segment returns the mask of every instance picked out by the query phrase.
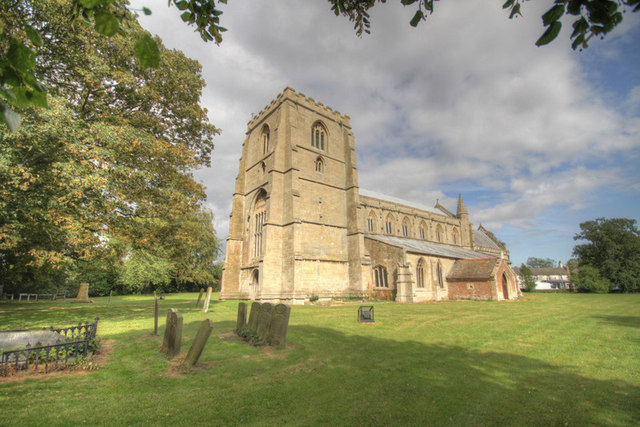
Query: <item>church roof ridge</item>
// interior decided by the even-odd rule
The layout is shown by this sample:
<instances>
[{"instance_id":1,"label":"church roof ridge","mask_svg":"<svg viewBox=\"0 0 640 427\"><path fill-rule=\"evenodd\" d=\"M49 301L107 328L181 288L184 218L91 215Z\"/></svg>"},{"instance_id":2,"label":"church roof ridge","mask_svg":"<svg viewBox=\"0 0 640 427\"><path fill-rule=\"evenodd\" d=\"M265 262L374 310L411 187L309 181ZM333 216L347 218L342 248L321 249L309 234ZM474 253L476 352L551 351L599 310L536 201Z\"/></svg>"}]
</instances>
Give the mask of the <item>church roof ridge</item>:
<instances>
[{"instance_id":1,"label":"church roof ridge","mask_svg":"<svg viewBox=\"0 0 640 427\"><path fill-rule=\"evenodd\" d=\"M341 113L337 110L335 110L312 98L307 96L303 93L298 91L287 85L275 98L249 121L248 126L250 128L254 127L259 122L263 120L266 115L270 112L273 107L281 103L288 98L298 102L305 101L310 104L326 111L328 115L336 115L348 122L350 122L350 116Z\"/></svg>"},{"instance_id":2,"label":"church roof ridge","mask_svg":"<svg viewBox=\"0 0 640 427\"><path fill-rule=\"evenodd\" d=\"M441 215L441 212L436 211L435 209L421 203L404 199L375 191L359 187L359 194L363 196L388 202L393 203L400 204L411 208L418 209L432 213Z\"/></svg>"}]
</instances>

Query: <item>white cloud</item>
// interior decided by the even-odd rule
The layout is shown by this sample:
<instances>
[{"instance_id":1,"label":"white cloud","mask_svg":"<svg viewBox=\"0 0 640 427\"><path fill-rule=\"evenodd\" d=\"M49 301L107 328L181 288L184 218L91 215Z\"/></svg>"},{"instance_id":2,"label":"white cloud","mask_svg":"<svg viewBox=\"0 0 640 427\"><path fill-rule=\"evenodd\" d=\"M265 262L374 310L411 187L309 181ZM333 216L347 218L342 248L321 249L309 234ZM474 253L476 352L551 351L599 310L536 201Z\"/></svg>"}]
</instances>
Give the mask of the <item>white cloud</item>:
<instances>
[{"instance_id":1,"label":"white cloud","mask_svg":"<svg viewBox=\"0 0 640 427\"><path fill-rule=\"evenodd\" d=\"M292 0L230 2L225 6L221 24L229 29L221 46L206 44L180 21L178 11L154 4L152 16L142 20L144 26L162 37L167 46L179 48L202 63L207 86L202 99L214 124L224 130L217 140L211 169L196 174L207 184L209 200L216 214L216 229L221 237L226 237L230 204L247 121L288 85L352 117L361 186L433 206L436 198L455 209L455 196L441 192L443 187L460 181L462 193L480 188L484 197L471 207L472 220L498 230L504 223L527 228L549 207L562 203L576 210L589 203L589 195L597 188L637 179L638 171L625 169L611 158L615 156L627 157L640 147L639 82L626 99L625 116L613 109L589 80L570 45L566 28L552 45L537 49L533 44L543 31L539 17L549 6L538 2L525 2L524 17L510 21L501 7L503 1L463 0L436 3L436 13L415 29L407 25L415 8L402 8L395 2L377 5L372 12L372 34L358 38L346 18L333 16L328 2ZM615 51L617 39L629 38L637 25L625 21L618 35L606 38L607 48L596 52ZM611 163L618 169L607 169Z\"/></svg>"}]
</instances>

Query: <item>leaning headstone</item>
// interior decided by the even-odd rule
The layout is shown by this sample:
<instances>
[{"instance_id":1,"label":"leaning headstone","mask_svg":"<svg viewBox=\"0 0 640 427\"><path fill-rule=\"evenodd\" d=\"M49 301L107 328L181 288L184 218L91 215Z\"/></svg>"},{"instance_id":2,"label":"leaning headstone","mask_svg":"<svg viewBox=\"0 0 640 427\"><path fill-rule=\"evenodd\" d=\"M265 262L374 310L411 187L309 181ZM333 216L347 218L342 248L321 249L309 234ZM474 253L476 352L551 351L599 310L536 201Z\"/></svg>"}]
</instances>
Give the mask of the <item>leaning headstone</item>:
<instances>
[{"instance_id":1,"label":"leaning headstone","mask_svg":"<svg viewBox=\"0 0 640 427\"><path fill-rule=\"evenodd\" d=\"M203 295L204 291L204 290L205 289L201 288L199 294L196 304L196 308L198 307Z\"/></svg>"},{"instance_id":2,"label":"leaning headstone","mask_svg":"<svg viewBox=\"0 0 640 427\"><path fill-rule=\"evenodd\" d=\"M259 316L256 332L260 339L264 340L267 338L267 334L269 330L274 310L274 306L270 303L264 303L260 312L260 318Z\"/></svg>"},{"instance_id":3,"label":"leaning headstone","mask_svg":"<svg viewBox=\"0 0 640 427\"><path fill-rule=\"evenodd\" d=\"M207 289L207 293L205 299L203 309L203 313L207 313L209 308L210 301L212 292L212 288L210 285Z\"/></svg>"},{"instance_id":4,"label":"leaning headstone","mask_svg":"<svg viewBox=\"0 0 640 427\"><path fill-rule=\"evenodd\" d=\"M180 353L181 342L183 322L183 317L181 313L175 309L172 308L168 310L163 343L163 348L169 358L171 358Z\"/></svg>"},{"instance_id":5,"label":"leaning headstone","mask_svg":"<svg viewBox=\"0 0 640 427\"><path fill-rule=\"evenodd\" d=\"M203 322L197 334L193 343L186 356L182 366L189 368L196 364L207 342L213 328L213 323L210 318L203 321Z\"/></svg>"},{"instance_id":6,"label":"leaning headstone","mask_svg":"<svg viewBox=\"0 0 640 427\"><path fill-rule=\"evenodd\" d=\"M290 315L291 308L284 304L279 304L275 306L274 311L268 333L267 341L271 346L278 347L284 347L286 344L286 337Z\"/></svg>"},{"instance_id":7,"label":"leaning headstone","mask_svg":"<svg viewBox=\"0 0 640 427\"><path fill-rule=\"evenodd\" d=\"M253 302L251 306L251 308L249 318L248 325L251 330L256 331L257 329L258 322L260 315L262 304L258 302Z\"/></svg>"},{"instance_id":8,"label":"leaning headstone","mask_svg":"<svg viewBox=\"0 0 640 427\"><path fill-rule=\"evenodd\" d=\"M240 302L238 305L237 321L236 330L240 330L244 328L246 324L246 320L247 306L245 302Z\"/></svg>"},{"instance_id":9,"label":"leaning headstone","mask_svg":"<svg viewBox=\"0 0 640 427\"><path fill-rule=\"evenodd\" d=\"M75 302L85 302L89 303L92 302L89 298L88 291L89 287L89 283L81 283L78 292Z\"/></svg>"}]
</instances>

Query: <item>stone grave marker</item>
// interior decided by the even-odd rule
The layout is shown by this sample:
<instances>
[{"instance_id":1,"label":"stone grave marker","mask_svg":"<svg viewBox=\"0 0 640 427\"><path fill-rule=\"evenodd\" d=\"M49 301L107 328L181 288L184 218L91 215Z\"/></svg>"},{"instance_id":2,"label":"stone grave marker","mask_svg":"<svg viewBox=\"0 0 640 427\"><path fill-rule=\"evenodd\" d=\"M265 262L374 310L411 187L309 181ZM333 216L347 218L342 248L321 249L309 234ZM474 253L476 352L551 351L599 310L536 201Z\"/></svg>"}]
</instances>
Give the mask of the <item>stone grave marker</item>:
<instances>
[{"instance_id":1,"label":"stone grave marker","mask_svg":"<svg viewBox=\"0 0 640 427\"><path fill-rule=\"evenodd\" d=\"M267 341L271 346L278 347L284 347L286 344L286 337L290 315L291 308L284 304L277 304L274 309L274 310L270 326L268 332Z\"/></svg>"},{"instance_id":2,"label":"stone grave marker","mask_svg":"<svg viewBox=\"0 0 640 427\"><path fill-rule=\"evenodd\" d=\"M246 323L247 306L245 302L240 302L238 305L237 321L236 330L240 330L245 327Z\"/></svg>"},{"instance_id":3,"label":"stone grave marker","mask_svg":"<svg viewBox=\"0 0 640 427\"><path fill-rule=\"evenodd\" d=\"M167 314L163 344L163 348L169 358L173 357L180 353L182 333L183 323L183 316L178 310L171 308Z\"/></svg>"},{"instance_id":4,"label":"stone grave marker","mask_svg":"<svg viewBox=\"0 0 640 427\"><path fill-rule=\"evenodd\" d=\"M207 313L209 308L210 301L212 292L212 288L210 285L207 289L207 293L205 299L203 309L203 313Z\"/></svg>"},{"instance_id":5,"label":"stone grave marker","mask_svg":"<svg viewBox=\"0 0 640 427\"><path fill-rule=\"evenodd\" d=\"M196 304L196 308L198 307L203 295L204 291L204 290L202 287L199 292L199 294Z\"/></svg>"},{"instance_id":6,"label":"stone grave marker","mask_svg":"<svg viewBox=\"0 0 640 427\"><path fill-rule=\"evenodd\" d=\"M196 364L208 340L210 335L213 328L213 322L209 319L205 319L202 323L193 343L186 356L182 366L188 369Z\"/></svg>"},{"instance_id":7,"label":"stone grave marker","mask_svg":"<svg viewBox=\"0 0 640 427\"><path fill-rule=\"evenodd\" d=\"M262 308L262 304L258 302L253 302L251 306L251 309L249 317L248 325L251 330L256 331L257 329L258 321L260 316L260 312Z\"/></svg>"},{"instance_id":8,"label":"stone grave marker","mask_svg":"<svg viewBox=\"0 0 640 427\"><path fill-rule=\"evenodd\" d=\"M259 316L256 332L260 338L260 339L265 340L267 336L271 323L272 318L274 311L274 306L270 303L264 303L260 312L260 318Z\"/></svg>"},{"instance_id":9,"label":"stone grave marker","mask_svg":"<svg viewBox=\"0 0 640 427\"><path fill-rule=\"evenodd\" d=\"M93 302L93 301L89 299L88 291L89 287L89 283L81 283L78 292L75 302L84 302L88 303Z\"/></svg>"}]
</instances>

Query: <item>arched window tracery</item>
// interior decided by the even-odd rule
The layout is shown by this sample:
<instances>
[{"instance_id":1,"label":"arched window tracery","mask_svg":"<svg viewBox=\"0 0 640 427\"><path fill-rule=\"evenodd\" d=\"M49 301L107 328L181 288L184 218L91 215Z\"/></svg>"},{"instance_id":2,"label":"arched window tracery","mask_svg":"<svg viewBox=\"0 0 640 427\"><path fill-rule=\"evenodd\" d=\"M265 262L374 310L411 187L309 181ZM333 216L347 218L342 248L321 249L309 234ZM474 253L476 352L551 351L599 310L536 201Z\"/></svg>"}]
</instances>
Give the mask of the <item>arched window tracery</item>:
<instances>
[{"instance_id":1,"label":"arched window tracery","mask_svg":"<svg viewBox=\"0 0 640 427\"><path fill-rule=\"evenodd\" d=\"M312 126L311 135L311 146L322 151L325 151L327 146L328 146L327 133L325 126L321 122L317 122Z\"/></svg>"}]
</instances>

